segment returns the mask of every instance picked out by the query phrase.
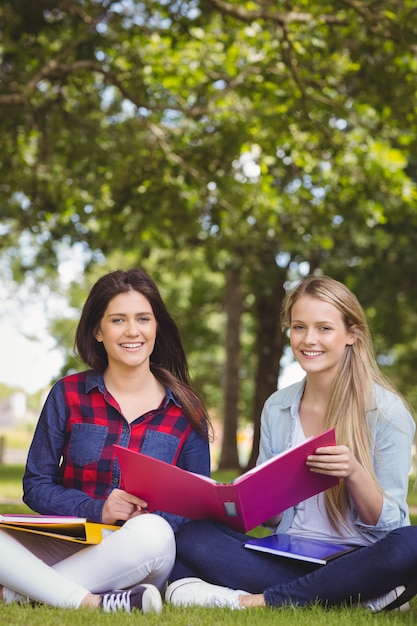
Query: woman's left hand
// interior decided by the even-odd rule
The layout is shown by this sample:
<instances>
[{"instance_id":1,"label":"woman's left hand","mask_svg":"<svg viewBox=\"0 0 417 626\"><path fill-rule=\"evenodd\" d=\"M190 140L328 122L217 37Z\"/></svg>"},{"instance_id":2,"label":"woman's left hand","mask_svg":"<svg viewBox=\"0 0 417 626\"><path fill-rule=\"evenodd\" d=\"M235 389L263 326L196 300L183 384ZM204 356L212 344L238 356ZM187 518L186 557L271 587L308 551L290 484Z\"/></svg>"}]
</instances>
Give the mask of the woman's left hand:
<instances>
[{"instance_id":1,"label":"woman's left hand","mask_svg":"<svg viewBox=\"0 0 417 626\"><path fill-rule=\"evenodd\" d=\"M321 447L316 450L314 455L307 456L306 464L312 472L324 474L348 479L351 477L358 465L358 461L347 446L342 445L338 446L333 446Z\"/></svg>"},{"instance_id":2,"label":"woman's left hand","mask_svg":"<svg viewBox=\"0 0 417 626\"><path fill-rule=\"evenodd\" d=\"M383 503L383 497L381 488L365 470L347 446L341 445L317 448L314 455L307 456L306 464L312 472L329 475L341 478L344 480L346 487L356 507L359 517L363 523L372 526L376 525L381 514Z\"/></svg>"}]
</instances>

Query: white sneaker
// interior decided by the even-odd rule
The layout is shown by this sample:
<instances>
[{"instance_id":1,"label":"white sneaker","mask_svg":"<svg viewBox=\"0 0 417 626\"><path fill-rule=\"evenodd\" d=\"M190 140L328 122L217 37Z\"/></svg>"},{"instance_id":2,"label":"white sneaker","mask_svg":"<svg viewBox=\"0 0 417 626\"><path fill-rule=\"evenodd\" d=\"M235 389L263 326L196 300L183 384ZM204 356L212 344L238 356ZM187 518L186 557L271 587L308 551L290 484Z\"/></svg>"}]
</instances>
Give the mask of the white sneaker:
<instances>
[{"instance_id":1,"label":"white sneaker","mask_svg":"<svg viewBox=\"0 0 417 626\"><path fill-rule=\"evenodd\" d=\"M165 594L165 600L175 606L182 607L193 606L230 608L231 609L243 609L238 600L239 595L250 595L248 592L215 585L206 582L198 578L184 578L171 583L168 587Z\"/></svg>"},{"instance_id":2,"label":"white sneaker","mask_svg":"<svg viewBox=\"0 0 417 626\"><path fill-rule=\"evenodd\" d=\"M378 612L384 609L395 600L400 597L405 590L405 586L398 586L385 595L380 597L369 600L361 605L373 612ZM402 612L407 612L410 608L409 603L407 602L393 610L398 610Z\"/></svg>"},{"instance_id":3,"label":"white sneaker","mask_svg":"<svg viewBox=\"0 0 417 626\"><path fill-rule=\"evenodd\" d=\"M8 604L13 602L22 603L28 603L30 602L29 598L18 593L6 587L3 587L2 592L3 597L4 601Z\"/></svg>"}]
</instances>

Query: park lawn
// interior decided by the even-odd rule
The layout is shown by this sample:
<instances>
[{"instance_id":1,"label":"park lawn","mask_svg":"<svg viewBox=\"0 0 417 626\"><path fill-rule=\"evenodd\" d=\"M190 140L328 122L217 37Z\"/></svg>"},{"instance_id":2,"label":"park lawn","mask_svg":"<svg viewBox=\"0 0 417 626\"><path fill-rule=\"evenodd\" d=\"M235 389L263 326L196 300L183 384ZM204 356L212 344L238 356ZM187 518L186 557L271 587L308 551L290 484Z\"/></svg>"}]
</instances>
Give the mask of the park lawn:
<instances>
[{"instance_id":1,"label":"park lawn","mask_svg":"<svg viewBox=\"0 0 417 626\"><path fill-rule=\"evenodd\" d=\"M87 610L60 609L44 606L22 606L14 604L9 605L1 604L0 615L0 625L19 626L88 626L106 625L123 626L146 624L146 626L208 626L214 624L218 626L278 626L293 626L296 620L297 626L327 626L332 625L343 626L347 625L364 626L413 625L417 623L417 600L412 600L410 612L404 613L397 612L373 614L365 610L356 608L345 608L324 610L319 607L274 609L264 608L236 611L224 609L188 608L184 609L165 604L161 615L143 615L137 612L130 614L121 613L113 614L98 613ZM0 500L21 499L21 480L23 472L23 466L3 465L0 469ZM9 512L24 512L29 510L24 504L0 504L0 513ZM216 480L227 481L234 477L229 473L215 475ZM417 503L417 495L414 491L410 496L410 505ZM252 534L262 534L263 530L255 529ZM412 522L417 524L417 519L412 515Z\"/></svg>"},{"instance_id":2,"label":"park lawn","mask_svg":"<svg viewBox=\"0 0 417 626\"><path fill-rule=\"evenodd\" d=\"M220 626L280 626L315 626L375 626L414 625L417 619L417 607L406 613L372 614L362 609L350 608L325 610L318 607L275 609L261 608L238 611L227 609L189 608L184 609L166 605L160 615L143 615L137 612L110 614L99 613L85 609L60 609L42 606L30 607L32 606L1 605L0 624L16 626L93 626L101 625L130 626L142 624L148 626Z\"/></svg>"}]
</instances>

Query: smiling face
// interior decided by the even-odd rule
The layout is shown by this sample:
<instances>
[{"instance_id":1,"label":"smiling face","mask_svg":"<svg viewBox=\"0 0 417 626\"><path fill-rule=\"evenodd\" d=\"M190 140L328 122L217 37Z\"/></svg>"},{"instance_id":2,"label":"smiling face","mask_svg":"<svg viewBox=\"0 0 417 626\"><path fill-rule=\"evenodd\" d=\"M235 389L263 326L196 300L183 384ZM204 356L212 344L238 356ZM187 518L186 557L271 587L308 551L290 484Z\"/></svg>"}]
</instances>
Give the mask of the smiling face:
<instances>
[{"instance_id":1,"label":"smiling face","mask_svg":"<svg viewBox=\"0 0 417 626\"><path fill-rule=\"evenodd\" d=\"M121 293L113 298L109 303L105 311L95 336L98 342L102 342L107 353L109 367L149 367L150 357L154 349L157 329L157 323L151 305L145 296L134 290L125 293Z\"/></svg>"},{"instance_id":2,"label":"smiling face","mask_svg":"<svg viewBox=\"0 0 417 626\"><path fill-rule=\"evenodd\" d=\"M292 351L299 364L308 373L327 373L333 377L336 373L345 352L347 345L352 345L356 339L355 331L347 329L341 312L333 305L314 297L305 295L296 300L291 311L290 340Z\"/></svg>"}]
</instances>

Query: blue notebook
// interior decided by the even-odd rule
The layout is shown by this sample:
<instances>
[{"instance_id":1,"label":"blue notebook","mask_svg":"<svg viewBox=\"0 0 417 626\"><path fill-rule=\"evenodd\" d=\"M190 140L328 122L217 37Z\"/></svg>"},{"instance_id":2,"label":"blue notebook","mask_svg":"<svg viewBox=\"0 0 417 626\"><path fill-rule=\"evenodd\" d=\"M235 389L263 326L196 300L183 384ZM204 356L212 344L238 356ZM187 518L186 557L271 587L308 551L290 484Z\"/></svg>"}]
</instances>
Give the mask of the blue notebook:
<instances>
[{"instance_id":1,"label":"blue notebook","mask_svg":"<svg viewBox=\"0 0 417 626\"><path fill-rule=\"evenodd\" d=\"M277 533L266 537L253 539L243 544L246 548L279 556L310 562L324 565L332 559L352 551L359 547L351 545L304 538L299 536L282 533Z\"/></svg>"}]
</instances>

